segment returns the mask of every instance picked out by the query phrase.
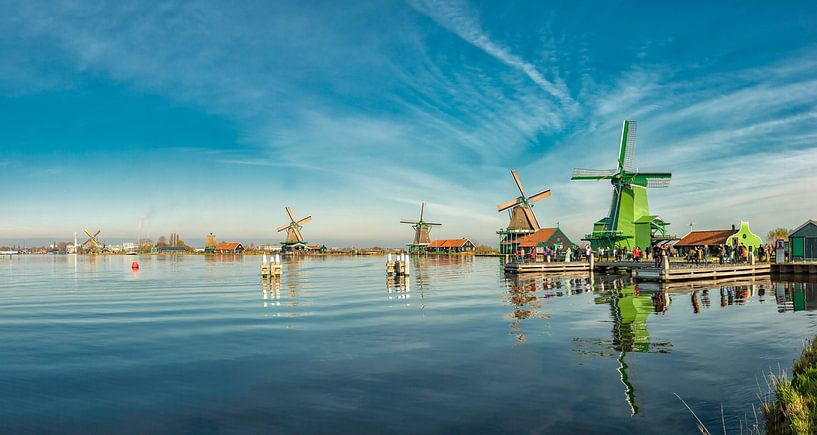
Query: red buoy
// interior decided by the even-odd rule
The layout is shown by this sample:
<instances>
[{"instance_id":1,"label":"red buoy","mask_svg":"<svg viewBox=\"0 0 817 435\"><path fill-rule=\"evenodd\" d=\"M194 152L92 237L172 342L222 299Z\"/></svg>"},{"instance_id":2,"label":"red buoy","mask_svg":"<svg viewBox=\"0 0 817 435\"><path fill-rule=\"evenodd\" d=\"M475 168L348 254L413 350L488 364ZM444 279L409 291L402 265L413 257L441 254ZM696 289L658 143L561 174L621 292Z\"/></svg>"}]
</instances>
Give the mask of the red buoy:
<instances>
[{"instance_id":1,"label":"red buoy","mask_svg":"<svg viewBox=\"0 0 817 435\"><path fill-rule=\"evenodd\" d=\"M131 264L132 270L138 270L139 268L139 263L135 261Z\"/></svg>"}]
</instances>

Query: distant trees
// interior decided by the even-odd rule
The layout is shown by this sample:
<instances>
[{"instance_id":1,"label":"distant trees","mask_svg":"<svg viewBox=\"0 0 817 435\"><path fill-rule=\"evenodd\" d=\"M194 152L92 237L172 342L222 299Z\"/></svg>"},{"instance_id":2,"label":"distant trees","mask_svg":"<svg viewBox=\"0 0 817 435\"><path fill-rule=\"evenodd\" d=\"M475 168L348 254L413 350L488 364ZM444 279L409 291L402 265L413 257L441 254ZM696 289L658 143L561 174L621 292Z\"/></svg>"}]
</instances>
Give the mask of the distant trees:
<instances>
[{"instance_id":1,"label":"distant trees","mask_svg":"<svg viewBox=\"0 0 817 435\"><path fill-rule=\"evenodd\" d=\"M785 228L781 228L777 228L769 231L767 235L767 242L773 244L776 240L780 239L788 241L788 236L790 229Z\"/></svg>"},{"instance_id":2,"label":"distant trees","mask_svg":"<svg viewBox=\"0 0 817 435\"><path fill-rule=\"evenodd\" d=\"M476 240L471 240L475 247L475 251L474 249L475 254L497 254L499 250L489 245L482 244Z\"/></svg>"}]
</instances>

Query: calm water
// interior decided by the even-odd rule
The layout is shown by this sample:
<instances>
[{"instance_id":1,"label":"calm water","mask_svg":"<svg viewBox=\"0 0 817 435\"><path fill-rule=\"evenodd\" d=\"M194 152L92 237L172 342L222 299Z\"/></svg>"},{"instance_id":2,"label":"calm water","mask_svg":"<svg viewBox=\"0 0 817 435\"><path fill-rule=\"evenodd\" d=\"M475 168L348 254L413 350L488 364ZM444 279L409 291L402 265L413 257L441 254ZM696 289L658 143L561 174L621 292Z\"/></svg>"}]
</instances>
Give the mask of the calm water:
<instances>
[{"instance_id":1,"label":"calm water","mask_svg":"<svg viewBox=\"0 0 817 435\"><path fill-rule=\"evenodd\" d=\"M0 429L4 432L332 432L566 432L695 433L694 419L673 394L683 397L712 431L719 431L722 403L729 428L737 431L741 420L755 421L751 411L766 372L790 367L804 340L817 334L816 285L762 280L740 284L712 284L693 289L672 289L667 297L646 286L633 287L627 279L614 276L506 279L496 259L427 258L416 262L408 286L387 282L383 258L310 258L285 264L280 285L262 286L258 257L140 256L141 271L130 271L131 257L26 256L0 260Z\"/></svg>"}]
</instances>

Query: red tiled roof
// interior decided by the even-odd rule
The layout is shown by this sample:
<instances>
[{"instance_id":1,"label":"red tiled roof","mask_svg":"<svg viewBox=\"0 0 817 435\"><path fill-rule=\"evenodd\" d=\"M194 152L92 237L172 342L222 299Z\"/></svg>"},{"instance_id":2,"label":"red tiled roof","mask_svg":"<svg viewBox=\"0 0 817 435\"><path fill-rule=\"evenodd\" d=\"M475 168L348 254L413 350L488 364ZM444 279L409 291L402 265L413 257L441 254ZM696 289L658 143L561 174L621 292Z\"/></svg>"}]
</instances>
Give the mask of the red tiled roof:
<instances>
[{"instance_id":1,"label":"red tiled roof","mask_svg":"<svg viewBox=\"0 0 817 435\"><path fill-rule=\"evenodd\" d=\"M527 248L535 247L538 243L542 242L546 242L553 234L558 228L543 228L535 232L526 236L520 240L520 247Z\"/></svg>"},{"instance_id":2,"label":"red tiled roof","mask_svg":"<svg viewBox=\"0 0 817 435\"><path fill-rule=\"evenodd\" d=\"M428 246L428 248L450 248L463 247L468 241L468 239L442 239L440 240L435 240L431 242Z\"/></svg>"},{"instance_id":3,"label":"red tiled roof","mask_svg":"<svg viewBox=\"0 0 817 435\"><path fill-rule=\"evenodd\" d=\"M738 232L737 230L713 230L709 231L692 231L686 235L674 245L675 247L684 246L722 245L726 243L726 239L730 236Z\"/></svg>"},{"instance_id":4,"label":"red tiled roof","mask_svg":"<svg viewBox=\"0 0 817 435\"><path fill-rule=\"evenodd\" d=\"M222 243L217 244L215 248L216 251L233 251L237 249L241 244L237 242L229 243L222 242Z\"/></svg>"}]
</instances>

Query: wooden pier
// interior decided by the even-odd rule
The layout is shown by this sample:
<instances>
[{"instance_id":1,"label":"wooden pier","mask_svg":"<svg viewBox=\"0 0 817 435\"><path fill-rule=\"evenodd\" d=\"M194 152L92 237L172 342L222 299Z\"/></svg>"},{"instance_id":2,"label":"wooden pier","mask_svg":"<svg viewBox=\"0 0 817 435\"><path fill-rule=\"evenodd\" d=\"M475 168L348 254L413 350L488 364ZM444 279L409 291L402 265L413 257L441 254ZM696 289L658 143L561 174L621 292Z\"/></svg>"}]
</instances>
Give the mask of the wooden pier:
<instances>
[{"instance_id":1,"label":"wooden pier","mask_svg":"<svg viewBox=\"0 0 817 435\"><path fill-rule=\"evenodd\" d=\"M587 272L596 271L607 273L623 272L630 273L636 279L642 281L674 282L687 281L718 280L726 278L736 278L770 274L773 266L768 263L746 264L726 264L708 263L701 265L693 265L677 262L671 262L665 259L661 267L655 267L654 262L643 262L609 261L595 262L592 256L588 262L515 262L507 263L504 267L505 272L514 273L524 273L535 272L544 273ZM816 263L811 267L817 267Z\"/></svg>"},{"instance_id":2,"label":"wooden pier","mask_svg":"<svg viewBox=\"0 0 817 435\"><path fill-rule=\"evenodd\" d=\"M513 262L505 264L504 268L505 272L514 273L521 273L540 272L551 273L574 272L590 272L591 268L589 262L537 262L521 263Z\"/></svg>"},{"instance_id":3,"label":"wooden pier","mask_svg":"<svg viewBox=\"0 0 817 435\"><path fill-rule=\"evenodd\" d=\"M769 275L771 271L771 265L767 263L761 264L711 264L698 266L678 265L671 265L668 267L657 268L653 266L634 268L634 274L636 279L640 281L653 281L666 282L681 281L704 280L717 280L725 278L729 278L746 277L758 275Z\"/></svg>"},{"instance_id":4,"label":"wooden pier","mask_svg":"<svg viewBox=\"0 0 817 435\"><path fill-rule=\"evenodd\" d=\"M772 273L779 274L794 274L817 275L817 263L811 262L813 263L772 263Z\"/></svg>"}]
</instances>

